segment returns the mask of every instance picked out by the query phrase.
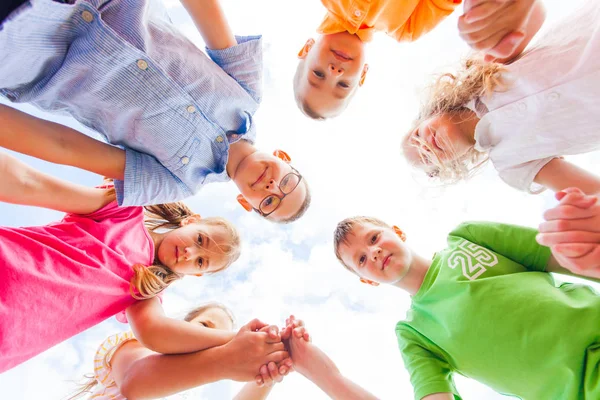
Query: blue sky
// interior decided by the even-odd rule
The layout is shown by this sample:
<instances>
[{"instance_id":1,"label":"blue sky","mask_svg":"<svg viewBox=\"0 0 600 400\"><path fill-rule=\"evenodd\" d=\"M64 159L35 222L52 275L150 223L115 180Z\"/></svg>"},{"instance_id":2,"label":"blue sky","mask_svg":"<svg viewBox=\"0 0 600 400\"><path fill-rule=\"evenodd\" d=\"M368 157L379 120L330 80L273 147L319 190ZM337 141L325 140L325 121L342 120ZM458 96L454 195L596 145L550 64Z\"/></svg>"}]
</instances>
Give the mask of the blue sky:
<instances>
[{"instance_id":1,"label":"blue sky","mask_svg":"<svg viewBox=\"0 0 600 400\"><path fill-rule=\"evenodd\" d=\"M227 304L234 312L240 325L255 317L280 325L291 312L305 320L317 344L334 359L343 373L384 399L410 398L412 391L408 377L403 368L394 333L395 322L403 318L410 302L409 295L391 288L363 286L337 263L332 251L332 233L338 220L357 214L372 215L402 227L407 232L409 244L426 256L444 247L446 234L461 221L481 219L538 226L543 211L555 203L550 193L534 196L517 192L501 182L490 165L468 183L442 189L424 188L400 158L400 138L416 115L420 94L427 75L454 62L468 50L456 35L456 13L431 33L415 44L398 44L380 34L369 48L370 74L344 117L322 123L306 120L295 107L291 90L297 50L313 32L324 14L319 0L296 2L291 15L289 2L224 0L223 4L236 34L264 34L264 99L255 120L258 125L258 146L266 150L285 149L313 188L313 206L302 220L288 226L274 226L242 210L234 200L237 193L233 184L212 184L186 203L203 216L221 215L239 226L244 244L242 258L224 273L197 279L185 279L168 290L163 303L170 316L178 317L197 304L213 300ZM97 346L109 335L127 328L112 318L0 376L0 386L11 400L59 399L74 389L73 381L92 370L92 358ZM0 204L0 224L7 226L41 225L61 218L60 212ZM273 390L273 399L322 399L326 396L299 375L293 373ZM40 170L91 187L101 180L95 175L22 157ZM226 381L173 398L214 399L230 398L240 384ZM173 23L201 46L199 35L177 0L166 0ZM499 399L503 397L479 384L459 377L458 386L465 399ZM546 1L550 22L582 2ZM583 167L599 171L598 154L571 158ZM26 111L85 130L71 119L42 114L24 105Z\"/></svg>"}]
</instances>

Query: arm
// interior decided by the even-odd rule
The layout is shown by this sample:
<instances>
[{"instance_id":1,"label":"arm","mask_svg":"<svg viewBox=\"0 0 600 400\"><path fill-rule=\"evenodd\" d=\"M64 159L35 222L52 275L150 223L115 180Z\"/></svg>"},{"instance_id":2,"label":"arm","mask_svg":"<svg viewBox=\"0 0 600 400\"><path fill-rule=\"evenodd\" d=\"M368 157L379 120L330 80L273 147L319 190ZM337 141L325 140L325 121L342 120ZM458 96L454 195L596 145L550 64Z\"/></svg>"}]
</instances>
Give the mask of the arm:
<instances>
[{"instance_id":1,"label":"arm","mask_svg":"<svg viewBox=\"0 0 600 400\"><path fill-rule=\"evenodd\" d=\"M206 45L210 49L225 49L236 45L237 43L218 0L181 0L182 5L184 6L193 20L204 40Z\"/></svg>"},{"instance_id":2,"label":"arm","mask_svg":"<svg viewBox=\"0 0 600 400\"><path fill-rule=\"evenodd\" d=\"M123 396L131 400L154 399L159 398L223 379L230 379L240 381L253 381L257 370L263 363L280 362L288 356L282 343L270 343L266 342L267 333L256 332L256 328L264 325L255 319L241 329L229 343L198 352L178 355L162 355L153 353L135 341L123 345L111 358L112 375Z\"/></svg>"},{"instance_id":3,"label":"arm","mask_svg":"<svg viewBox=\"0 0 600 400\"><path fill-rule=\"evenodd\" d=\"M166 317L158 298L153 298L147 300L139 301L128 307L126 311L128 320L137 339L146 347L154 351L165 354L188 353L218 346L227 343L234 337L236 333L214 329L207 329L198 325Z\"/></svg>"},{"instance_id":4,"label":"arm","mask_svg":"<svg viewBox=\"0 0 600 400\"><path fill-rule=\"evenodd\" d=\"M125 166L125 154L124 150L91 138L71 128L35 117L4 105L0 105L0 145L11 150L55 163L77 167L107 177L117 179L123 179Z\"/></svg>"},{"instance_id":5,"label":"arm","mask_svg":"<svg viewBox=\"0 0 600 400\"><path fill-rule=\"evenodd\" d=\"M48 208L66 213L87 214L96 211L115 199L114 189L103 189L89 188L61 180L45 174L4 153L0 153L0 195L0 201L10 203Z\"/></svg>"},{"instance_id":6,"label":"arm","mask_svg":"<svg viewBox=\"0 0 600 400\"><path fill-rule=\"evenodd\" d=\"M250 382L245 384L238 394L232 400L262 400L266 399L272 390L273 386L266 386L258 387L255 382Z\"/></svg>"},{"instance_id":7,"label":"arm","mask_svg":"<svg viewBox=\"0 0 600 400\"><path fill-rule=\"evenodd\" d=\"M576 187L580 189L585 193L590 194L600 193L600 177L594 175L561 158L555 158L546 164L538 173L534 179L535 183L542 185L556 192L571 187Z\"/></svg>"},{"instance_id":8,"label":"arm","mask_svg":"<svg viewBox=\"0 0 600 400\"><path fill-rule=\"evenodd\" d=\"M454 400L455 396L451 393L436 393L423 397L422 400Z\"/></svg>"}]
</instances>

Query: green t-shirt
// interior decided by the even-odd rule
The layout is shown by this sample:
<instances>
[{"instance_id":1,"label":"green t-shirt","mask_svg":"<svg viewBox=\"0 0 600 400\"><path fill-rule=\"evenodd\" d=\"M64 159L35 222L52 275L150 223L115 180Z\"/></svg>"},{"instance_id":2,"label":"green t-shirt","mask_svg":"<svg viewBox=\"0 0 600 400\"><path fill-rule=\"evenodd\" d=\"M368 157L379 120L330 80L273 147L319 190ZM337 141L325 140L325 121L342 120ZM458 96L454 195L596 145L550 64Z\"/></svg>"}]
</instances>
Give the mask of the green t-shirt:
<instances>
[{"instance_id":1,"label":"green t-shirt","mask_svg":"<svg viewBox=\"0 0 600 400\"><path fill-rule=\"evenodd\" d=\"M600 296L586 285L564 284L557 287L551 275L544 271L550 256L549 249L538 244L535 239L536 231L529 228L486 222L463 223L448 236L448 249L437 253L420 289L413 298L406 320L398 323L396 329L400 349L414 389L416 400L437 392L450 392L460 399L452 378L455 372L483 383L501 393L531 400L600 399Z\"/></svg>"}]
</instances>

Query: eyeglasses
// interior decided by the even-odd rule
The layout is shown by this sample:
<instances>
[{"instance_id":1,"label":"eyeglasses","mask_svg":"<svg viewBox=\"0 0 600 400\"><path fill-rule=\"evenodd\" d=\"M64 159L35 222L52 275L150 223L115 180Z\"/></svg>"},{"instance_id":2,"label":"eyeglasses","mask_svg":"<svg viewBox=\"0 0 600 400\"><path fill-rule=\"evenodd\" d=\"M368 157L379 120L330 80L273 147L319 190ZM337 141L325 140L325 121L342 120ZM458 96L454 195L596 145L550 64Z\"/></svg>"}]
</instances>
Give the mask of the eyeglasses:
<instances>
[{"instance_id":1,"label":"eyeglasses","mask_svg":"<svg viewBox=\"0 0 600 400\"><path fill-rule=\"evenodd\" d=\"M274 194L264 198L259 205L259 209L253 209L264 217L267 217L278 209L281 204L283 199L288 195L293 192L300 183L302 179L302 176L295 168L291 167L293 172L287 173L280 181L278 187L283 195L279 196Z\"/></svg>"}]
</instances>

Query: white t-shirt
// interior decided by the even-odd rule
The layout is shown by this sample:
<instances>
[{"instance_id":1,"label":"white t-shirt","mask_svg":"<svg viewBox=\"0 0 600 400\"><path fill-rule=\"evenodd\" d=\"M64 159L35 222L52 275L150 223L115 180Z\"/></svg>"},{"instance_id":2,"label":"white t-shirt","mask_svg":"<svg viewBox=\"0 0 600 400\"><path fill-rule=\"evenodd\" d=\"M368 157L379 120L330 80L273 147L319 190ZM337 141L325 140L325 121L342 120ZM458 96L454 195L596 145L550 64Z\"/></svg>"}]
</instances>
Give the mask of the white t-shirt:
<instances>
[{"instance_id":1,"label":"white t-shirt","mask_svg":"<svg viewBox=\"0 0 600 400\"><path fill-rule=\"evenodd\" d=\"M544 188L532 181L543 166L554 158L564 155L575 155L600 149L600 1L590 0L578 10L557 23L529 50L524 53L520 59L507 66L507 71L503 76L509 85L505 91L495 91L491 97L483 97L479 99L488 109L477 125L475 133L475 149L489 153L490 159L504 181L515 188L533 193L540 193Z\"/></svg>"}]
</instances>

